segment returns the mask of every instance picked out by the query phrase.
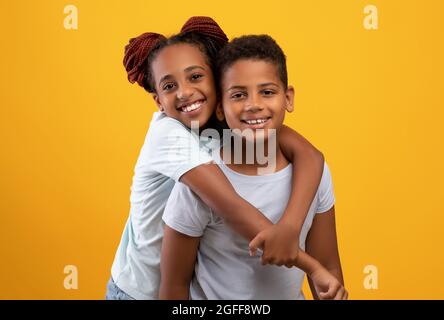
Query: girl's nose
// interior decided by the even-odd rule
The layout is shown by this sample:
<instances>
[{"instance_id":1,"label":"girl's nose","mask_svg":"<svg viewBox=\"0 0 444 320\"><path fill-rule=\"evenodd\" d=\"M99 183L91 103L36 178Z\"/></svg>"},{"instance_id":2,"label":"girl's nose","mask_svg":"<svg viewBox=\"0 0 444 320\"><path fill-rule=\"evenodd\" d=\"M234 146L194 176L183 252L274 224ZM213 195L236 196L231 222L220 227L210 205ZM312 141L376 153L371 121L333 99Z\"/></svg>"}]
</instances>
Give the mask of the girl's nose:
<instances>
[{"instance_id":1,"label":"girl's nose","mask_svg":"<svg viewBox=\"0 0 444 320\"><path fill-rule=\"evenodd\" d=\"M181 86L177 92L177 97L178 99L184 101L182 100L187 100L193 95L193 91L191 87L184 85L186 86Z\"/></svg>"}]
</instances>

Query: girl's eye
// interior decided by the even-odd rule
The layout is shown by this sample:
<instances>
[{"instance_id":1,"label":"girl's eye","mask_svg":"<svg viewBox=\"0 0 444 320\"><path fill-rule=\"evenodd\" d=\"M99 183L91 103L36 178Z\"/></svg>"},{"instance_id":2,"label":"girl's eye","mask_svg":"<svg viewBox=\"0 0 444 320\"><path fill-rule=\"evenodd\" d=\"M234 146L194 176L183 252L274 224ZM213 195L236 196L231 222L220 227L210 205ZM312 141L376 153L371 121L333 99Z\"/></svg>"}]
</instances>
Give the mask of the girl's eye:
<instances>
[{"instance_id":1,"label":"girl's eye","mask_svg":"<svg viewBox=\"0 0 444 320\"><path fill-rule=\"evenodd\" d=\"M170 83L168 83L164 85L163 88L164 91L168 91L172 89L174 86L174 84Z\"/></svg>"}]
</instances>

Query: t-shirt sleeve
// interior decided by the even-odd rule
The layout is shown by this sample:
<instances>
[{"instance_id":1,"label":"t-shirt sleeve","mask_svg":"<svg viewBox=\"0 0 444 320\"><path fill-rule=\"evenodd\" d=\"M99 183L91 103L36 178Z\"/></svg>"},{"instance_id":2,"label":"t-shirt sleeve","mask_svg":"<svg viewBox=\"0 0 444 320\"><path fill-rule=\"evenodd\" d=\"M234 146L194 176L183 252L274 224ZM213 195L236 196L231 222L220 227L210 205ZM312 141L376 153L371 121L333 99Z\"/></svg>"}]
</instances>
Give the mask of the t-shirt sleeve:
<instances>
[{"instance_id":1,"label":"t-shirt sleeve","mask_svg":"<svg viewBox=\"0 0 444 320\"><path fill-rule=\"evenodd\" d=\"M202 164L208 163L213 160L210 153L201 147L199 141L199 137L181 124L176 119L164 118L151 128L151 132L148 143L149 153L149 160L150 169L178 181L181 176L188 171Z\"/></svg>"},{"instance_id":2,"label":"t-shirt sleeve","mask_svg":"<svg viewBox=\"0 0 444 320\"><path fill-rule=\"evenodd\" d=\"M335 203L335 199L332 179L330 171L328 165L324 162L324 168L323 173L318 191L318 196L317 198L318 204L316 212L319 213L323 213L329 211L333 207Z\"/></svg>"},{"instance_id":3,"label":"t-shirt sleeve","mask_svg":"<svg viewBox=\"0 0 444 320\"><path fill-rule=\"evenodd\" d=\"M211 219L211 210L192 190L183 183L177 182L174 187L167 202L163 217L164 222L171 228L179 232L192 237L199 237L203 235L204 231Z\"/></svg>"}]
</instances>

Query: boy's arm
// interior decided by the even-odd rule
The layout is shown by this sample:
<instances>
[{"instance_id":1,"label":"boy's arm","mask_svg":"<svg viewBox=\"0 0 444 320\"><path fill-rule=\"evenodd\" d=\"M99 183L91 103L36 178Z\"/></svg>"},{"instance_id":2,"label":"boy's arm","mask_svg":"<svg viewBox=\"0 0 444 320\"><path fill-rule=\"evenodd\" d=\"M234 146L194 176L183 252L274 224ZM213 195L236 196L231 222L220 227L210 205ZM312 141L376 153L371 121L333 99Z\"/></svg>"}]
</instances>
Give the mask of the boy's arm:
<instances>
[{"instance_id":1,"label":"boy's arm","mask_svg":"<svg viewBox=\"0 0 444 320\"><path fill-rule=\"evenodd\" d=\"M304 222L311 204L318 188L322 176L324 165L324 158L321 152L319 151L303 137L295 131L284 125L279 133L279 144L286 158L293 164L292 193L286 209L279 223L258 234L250 244L250 249L253 255L258 247L264 247L264 253L262 260L264 264L269 263L279 265L285 265L289 267L297 265L298 254L299 250L299 239L300 231Z\"/></svg>"},{"instance_id":2,"label":"boy's arm","mask_svg":"<svg viewBox=\"0 0 444 320\"><path fill-rule=\"evenodd\" d=\"M337 242L335 219L335 208L333 207L325 213L318 214L316 215L306 240L306 252L323 265L339 282L343 286L338 291L334 297L336 299L348 299L348 292L343 288L344 283ZM310 277L308 277L309 282L312 293L315 299L319 298L316 290L315 285Z\"/></svg>"},{"instance_id":3,"label":"boy's arm","mask_svg":"<svg viewBox=\"0 0 444 320\"><path fill-rule=\"evenodd\" d=\"M164 236L162 244L161 259L160 265L161 271L161 279L159 295L159 299L176 300L189 300L189 288L194 269L199 242L200 238L187 236L171 228L166 225L164 231Z\"/></svg>"}]
</instances>

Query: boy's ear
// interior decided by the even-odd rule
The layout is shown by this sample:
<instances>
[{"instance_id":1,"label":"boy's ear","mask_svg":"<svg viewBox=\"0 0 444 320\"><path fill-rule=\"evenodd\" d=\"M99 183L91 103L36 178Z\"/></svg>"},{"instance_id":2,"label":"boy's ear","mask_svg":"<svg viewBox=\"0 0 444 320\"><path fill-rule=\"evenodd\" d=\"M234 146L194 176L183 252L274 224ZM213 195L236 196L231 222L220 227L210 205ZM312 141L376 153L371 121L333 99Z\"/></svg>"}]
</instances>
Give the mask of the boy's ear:
<instances>
[{"instance_id":1,"label":"boy's ear","mask_svg":"<svg viewBox=\"0 0 444 320\"><path fill-rule=\"evenodd\" d=\"M223 121L225 118L223 108L221 102L219 102L216 107L216 116L219 121Z\"/></svg>"},{"instance_id":2,"label":"boy's ear","mask_svg":"<svg viewBox=\"0 0 444 320\"><path fill-rule=\"evenodd\" d=\"M293 86L288 86L287 90L286 91L286 101L287 103L286 110L291 113L294 109L294 98L295 92Z\"/></svg>"},{"instance_id":3,"label":"boy's ear","mask_svg":"<svg viewBox=\"0 0 444 320\"><path fill-rule=\"evenodd\" d=\"M164 109L160 102L159 96L157 94L153 93L152 96L159 110L159 111L163 112L164 110Z\"/></svg>"}]
</instances>

